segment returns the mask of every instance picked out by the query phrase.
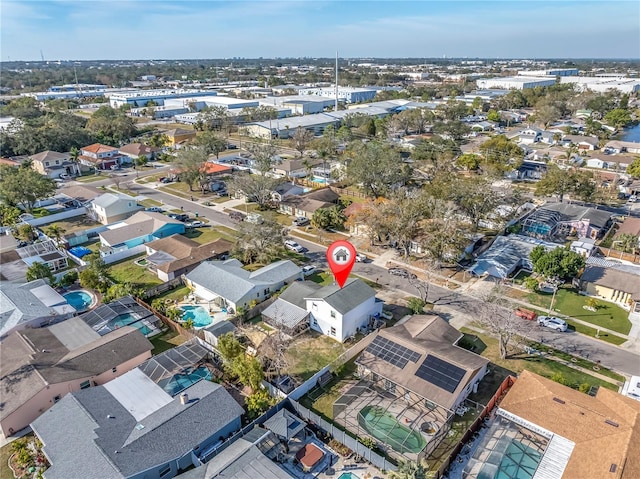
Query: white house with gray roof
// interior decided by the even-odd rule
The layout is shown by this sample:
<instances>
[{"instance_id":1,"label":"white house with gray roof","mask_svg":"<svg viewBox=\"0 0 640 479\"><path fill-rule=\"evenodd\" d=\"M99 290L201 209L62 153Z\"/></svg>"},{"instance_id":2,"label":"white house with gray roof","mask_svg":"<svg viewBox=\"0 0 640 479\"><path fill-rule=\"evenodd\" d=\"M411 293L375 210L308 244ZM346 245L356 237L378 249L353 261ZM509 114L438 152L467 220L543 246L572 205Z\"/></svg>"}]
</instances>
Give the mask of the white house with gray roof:
<instances>
[{"instance_id":1,"label":"white house with gray roof","mask_svg":"<svg viewBox=\"0 0 640 479\"><path fill-rule=\"evenodd\" d=\"M224 261L205 261L185 276L185 282L196 296L206 301L214 302L221 307L228 308L235 310L239 307L247 308L252 301L260 302L266 299L286 285L302 279L302 269L289 260L277 261L252 272L243 269L243 265L237 258Z\"/></svg>"},{"instance_id":2,"label":"white house with gray roof","mask_svg":"<svg viewBox=\"0 0 640 479\"><path fill-rule=\"evenodd\" d=\"M106 193L92 200L89 206L89 212L94 216L96 220L105 225L117 222L123 220L144 209L144 207L138 204L134 198L127 195L119 194Z\"/></svg>"},{"instance_id":3,"label":"white house with gray roof","mask_svg":"<svg viewBox=\"0 0 640 479\"><path fill-rule=\"evenodd\" d=\"M199 381L173 398L137 368L105 385L87 389L69 394L52 407L49 412L35 420L31 426L43 444L43 451L51 465L44 473L45 479L97 478L104 479L170 479L193 465L200 465L198 457L240 429L243 409L221 385L208 381Z\"/></svg>"},{"instance_id":4,"label":"white house with gray roof","mask_svg":"<svg viewBox=\"0 0 640 479\"><path fill-rule=\"evenodd\" d=\"M11 332L29 327L39 327L43 324L51 322L59 322L72 316L77 311L70 304L43 279L40 279L23 284L4 282L0 282L0 339Z\"/></svg>"},{"instance_id":5,"label":"white house with gray roof","mask_svg":"<svg viewBox=\"0 0 640 479\"><path fill-rule=\"evenodd\" d=\"M296 329L303 325L320 332L341 342L356 334L359 328L368 326L372 317L378 317L382 310L383 303L375 297L375 291L363 281L359 279L349 279L342 289L335 284L322 287L315 283L308 281L293 284L279 296L277 300L262 312L265 322L271 323L276 327L292 330Z\"/></svg>"}]
</instances>

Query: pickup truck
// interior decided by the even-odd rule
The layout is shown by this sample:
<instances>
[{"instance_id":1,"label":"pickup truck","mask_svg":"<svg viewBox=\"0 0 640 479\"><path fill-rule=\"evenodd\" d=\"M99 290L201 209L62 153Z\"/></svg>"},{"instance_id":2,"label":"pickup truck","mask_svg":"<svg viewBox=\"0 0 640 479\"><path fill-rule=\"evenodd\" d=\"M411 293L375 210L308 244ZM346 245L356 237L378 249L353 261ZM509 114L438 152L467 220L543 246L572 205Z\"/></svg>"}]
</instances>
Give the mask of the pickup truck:
<instances>
[{"instance_id":1,"label":"pickup truck","mask_svg":"<svg viewBox=\"0 0 640 479\"><path fill-rule=\"evenodd\" d=\"M537 316L537 313L533 311L522 308L517 308L514 312L516 316L528 320L535 320Z\"/></svg>"}]
</instances>

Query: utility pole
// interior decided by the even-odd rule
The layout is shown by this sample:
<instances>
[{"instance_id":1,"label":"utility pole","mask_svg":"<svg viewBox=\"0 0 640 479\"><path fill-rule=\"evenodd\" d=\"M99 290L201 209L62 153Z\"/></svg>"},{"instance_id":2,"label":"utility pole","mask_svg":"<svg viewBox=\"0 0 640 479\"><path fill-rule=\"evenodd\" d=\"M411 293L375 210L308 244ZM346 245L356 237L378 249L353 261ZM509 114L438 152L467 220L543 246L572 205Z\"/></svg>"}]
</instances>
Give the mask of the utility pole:
<instances>
[{"instance_id":1,"label":"utility pole","mask_svg":"<svg viewBox=\"0 0 640 479\"><path fill-rule=\"evenodd\" d=\"M336 51L335 72L335 112L339 111L338 110L338 51Z\"/></svg>"}]
</instances>

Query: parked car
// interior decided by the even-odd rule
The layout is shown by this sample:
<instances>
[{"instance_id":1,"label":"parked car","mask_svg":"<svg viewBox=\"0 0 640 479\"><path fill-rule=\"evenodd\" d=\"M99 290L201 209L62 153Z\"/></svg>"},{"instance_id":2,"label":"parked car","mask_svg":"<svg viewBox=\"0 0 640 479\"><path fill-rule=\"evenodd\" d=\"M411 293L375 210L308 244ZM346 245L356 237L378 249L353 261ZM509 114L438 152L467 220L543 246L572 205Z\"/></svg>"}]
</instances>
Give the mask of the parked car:
<instances>
[{"instance_id":1,"label":"parked car","mask_svg":"<svg viewBox=\"0 0 640 479\"><path fill-rule=\"evenodd\" d=\"M527 309L521 308L517 308L514 312L516 316L527 320L535 320L537 316L537 313L533 311Z\"/></svg>"},{"instance_id":2,"label":"parked car","mask_svg":"<svg viewBox=\"0 0 640 479\"><path fill-rule=\"evenodd\" d=\"M198 220L187 223L185 226L189 228L196 228L205 226L205 223L201 221Z\"/></svg>"},{"instance_id":3,"label":"parked car","mask_svg":"<svg viewBox=\"0 0 640 479\"><path fill-rule=\"evenodd\" d=\"M361 253L357 253L356 256L356 262L366 262L367 260L367 256Z\"/></svg>"},{"instance_id":4,"label":"parked car","mask_svg":"<svg viewBox=\"0 0 640 479\"><path fill-rule=\"evenodd\" d=\"M308 218L300 216L293 219L292 224L295 226L304 226L310 224L310 220Z\"/></svg>"},{"instance_id":5,"label":"parked car","mask_svg":"<svg viewBox=\"0 0 640 479\"><path fill-rule=\"evenodd\" d=\"M151 207L149 207L145 208L145 211L149 212L153 212L162 213L164 210L162 208L155 206Z\"/></svg>"},{"instance_id":6,"label":"parked car","mask_svg":"<svg viewBox=\"0 0 640 479\"><path fill-rule=\"evenodd\" d=\"M249 213L244 220L247 222L255 224L260 224L264 223L264 219L263 216L257 213Z\"/></svg>"},{"instance_id":7,"label":"parked car","mask_svg":"<svg viewBox=\"0 0 640 479\"><path fill-rule=\"evenodd\" d=\"M308 276L313 274L316 273L317 269L315 265L307 265L303 267L302 270L304 276Z\"/></svg>"},{"instance_id":8,"label":"parked car","mask_svg":"<svg viewBox=\"0 0 640 479\"><path fill-rule=\"evenodd\" d=\"M633 203L637 202L638 200L638 199L637 195L631 195L628 200L628 202Z\"/></svg>"},{"instance_id":9,"label":"parked car","mask_svg":"<svg viewBox=\"0 0 640 479\"><path fill-rule=\"evenodd\" d=\"M228 144L227 145L227 149L231 150L238 149L237 145L230 143Z\"/></svg>"},{"instance_id":10,"label":"parked car","mask_svg":"<svg viewBox=\"0 0 640 479\"><path fill-rule=\"evenodd\" d=\"M391 268L387 271L392 275L410 279L415 279L416 275L402 268Z\"/></svg>"},{"instance_id":11,"label":"parked car","mask_svg":"<svg viewBox=\"0 0 640 479\"><path fill-rule=\"evenodd\" d=\"M189 217L187 214L169 214L168 216L173 219L175 219L179 221L184 222L188 221Z\"/></svg>"},{"instance_id":12,"label":"parked car","mask_svg":"<svg viewBox=\"0 0 640 479\"><path fill-rule=\"evenodd\" d=\"M568 328L567 322L557 317L549 316L538 316L538 324L545 327L548 327L557 331L566 332Z\"/></svg>"},{"instance_id":13,"label":"parked car","mask_svg":"<svg viewBox=\"0 0 640 479\"><path fill-rule=\"evenodd\" d=\"M71 179L71 175L67 174L60 174L60 179L65 180Z\"/></svg>"},{"instance_id":14,"label":"parked car","mask_svg":"<svg viewBox=\"0 0 640 479\"><path fill-rule=\"evenodd\" d=\"M299 253L302 253L304 250L304 248L296 242L292 240L286 240L284 243L286 249Z\"/></svg>"}]
</instances>

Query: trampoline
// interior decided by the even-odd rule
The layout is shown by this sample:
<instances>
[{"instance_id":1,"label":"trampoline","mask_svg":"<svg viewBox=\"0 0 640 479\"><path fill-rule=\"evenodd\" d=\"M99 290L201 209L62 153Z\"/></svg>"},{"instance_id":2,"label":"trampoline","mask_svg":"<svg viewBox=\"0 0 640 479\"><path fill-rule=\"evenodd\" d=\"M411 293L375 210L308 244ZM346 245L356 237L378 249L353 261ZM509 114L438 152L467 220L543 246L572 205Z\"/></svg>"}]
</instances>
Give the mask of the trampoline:
<instances>
[{"instance_id":1,"label":"trampoline","mask_svg":"<svg viewBox=\"0 0 640 479\"><path fill-rule=\"evenodd\" d=\"M425 439L420 433L405 426L399 423L397 418L388 413L385 409L377 406L365 406L358 414L358 422L367 432L380 441L389 445L396 451L400 453L410 452L415 454L419 453L426 447L427 443Z\"/></svg>"}]
</instances>

